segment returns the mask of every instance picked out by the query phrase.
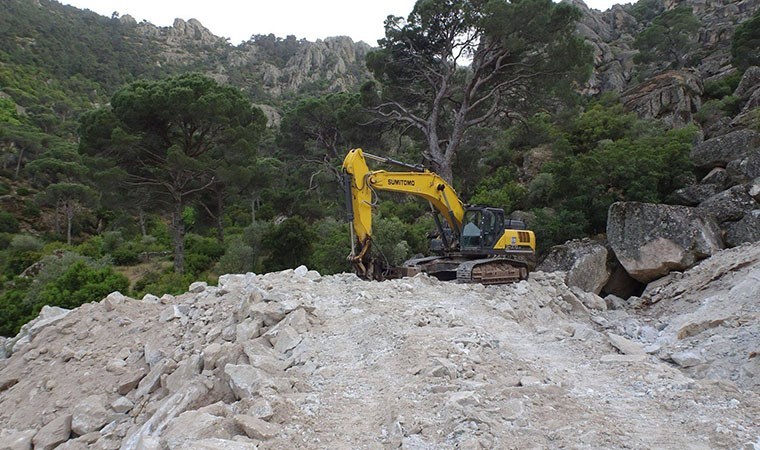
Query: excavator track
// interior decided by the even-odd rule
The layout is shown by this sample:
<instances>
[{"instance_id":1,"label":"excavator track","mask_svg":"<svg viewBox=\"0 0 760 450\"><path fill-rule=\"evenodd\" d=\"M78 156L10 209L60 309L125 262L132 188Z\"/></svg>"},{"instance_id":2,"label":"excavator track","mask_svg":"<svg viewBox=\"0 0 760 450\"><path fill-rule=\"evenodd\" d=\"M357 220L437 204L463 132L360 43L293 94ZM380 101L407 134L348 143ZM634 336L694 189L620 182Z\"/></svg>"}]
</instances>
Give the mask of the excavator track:
<instances>
[{"instance_id":1,"label":"excavator track","mask_svg":"<svg viewBox=\"0 0 760 450\"><path fill-rule=\"evenodd\" d=\"M528 279L528 267L525 262L503 258L486 258L463 262L457 269L457 282L462 283L499 284L504 284L517 282Z\"/></svg>"}]
</instances>

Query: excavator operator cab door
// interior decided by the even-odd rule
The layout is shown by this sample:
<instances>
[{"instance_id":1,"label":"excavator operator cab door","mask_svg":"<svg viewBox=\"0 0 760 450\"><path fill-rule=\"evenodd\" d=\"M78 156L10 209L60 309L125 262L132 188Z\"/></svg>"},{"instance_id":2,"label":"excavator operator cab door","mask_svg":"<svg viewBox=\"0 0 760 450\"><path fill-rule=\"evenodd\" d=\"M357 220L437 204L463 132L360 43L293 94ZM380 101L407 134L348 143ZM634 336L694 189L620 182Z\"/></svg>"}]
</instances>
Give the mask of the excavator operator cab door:
<instances>
[{"instance_id":1,"label":"excavator operator cab door","mask_svg":"<svg viewBox=\"0 0 760 450\"><path fill-rule=\"evenodd\" d=\"M461 249L464 251L471 250L492 249L503 233L504 227L504 215L503 210L495 208L475 207L471 207L465 213L463 223L463 227L461 243Z\"/></svg>"}]
</instances>

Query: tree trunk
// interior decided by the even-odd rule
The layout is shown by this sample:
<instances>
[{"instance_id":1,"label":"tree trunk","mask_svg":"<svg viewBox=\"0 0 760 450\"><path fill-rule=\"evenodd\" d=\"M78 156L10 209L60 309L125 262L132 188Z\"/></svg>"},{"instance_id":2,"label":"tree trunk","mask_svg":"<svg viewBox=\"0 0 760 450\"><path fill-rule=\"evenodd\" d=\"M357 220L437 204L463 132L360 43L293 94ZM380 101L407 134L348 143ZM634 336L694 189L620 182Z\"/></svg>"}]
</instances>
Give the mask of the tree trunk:
<instances>
[{"instance_id":1,"label":"tree trunk","mask_svg":"<svg viewBox=\"0 0 760 450\"><path fill-rule=\"evenodd\" d=\"M442 157L438 158L434 156L434 157L428 159L432 171L444 179L448 183L453 186L453 173L451 163Z\"/></svg>"},{"instance_id":2,"label":"tree trunk","mask_svg":"<svg viewBox=\"0 0 760 450\"><path fill-rule=\"evenodd\" d=\"M147 235L146 222L145 214L141 207L138 211L138 222L139 224L142 237L146 237Z\"/></svg>"},{"instance_id":3,"label":"tree trunk","mask_svg":"<svg viewBox=\"0 0 760 450\"><path fill-rule=\"evenodd\" d=\"M74 210L74 205L66 201L64 209L66 215L67 225L67 244L70 246L72 243L72 225L75 211Z\"/></svg>"},{"instance_id":4,"label":"tree trunk","mask_svg":"<svg viewBox=\"0 0 760 450\"><path fill-rule=\"evenodd\" d=\"M54 230L56 237L60 238L62 235L60 223L60 215L61 201L57 200L55 205L54 218Z\"/></svg>"},{"instance_id":5,"label":"tree trunk","mask_svg":"<svg viewBox=\"0 0 760 450\"><path fill-rule=\"evenodd\" d=\"M252 197L251 202L251 212L252 224L256 224L256 209L259 202L259 200L258 195L256 195Z\"/></svg>"},{"instance_id":6,"label":"tree trunk","mask_svg":"<svg viewBox=\"0 0 760 450\"><path fill-rule=\"evenodd\" d=\"M175 199L173 212L172 213L172 229L174 245L174 269L176 273L183 274L185 269L184 264L184 247L185 227L182 215L183 207L182 201Z\"/></svg>"},{"instance_id":7,"label":"tree trunk","mask_svg":"<svg viewBox=\"0 0 760 450\"><path fill-rule=\"evenodd\" d=\"M216 208L217 210L216 215L217 239L219 244L224 244L224 226L223 222L224 210L224 201L223 194L221 191L215 193L217 202Z\"/></svg>"},{"instance_id":8,"label":"tree trunk","mask_svg":"<svg viewBox=\"0 0 760 450\"><path fill-rule=\"evenodd\" d=\"M15 175L14 179L17 180L19 179L19 176L23 158L24 152L24 148L20 146L19 150L18 159L15 171Z\"/></svg>"}]
</instances>

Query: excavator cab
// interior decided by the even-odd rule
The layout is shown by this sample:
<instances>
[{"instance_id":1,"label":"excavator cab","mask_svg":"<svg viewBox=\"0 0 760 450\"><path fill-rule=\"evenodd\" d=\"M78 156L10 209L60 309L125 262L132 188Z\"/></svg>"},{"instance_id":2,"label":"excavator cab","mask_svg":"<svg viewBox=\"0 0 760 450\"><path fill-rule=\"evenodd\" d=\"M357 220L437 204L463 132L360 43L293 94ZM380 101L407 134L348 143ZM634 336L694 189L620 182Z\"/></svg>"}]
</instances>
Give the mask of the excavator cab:
<instances>
[{"instance_id":1,"label":"excavator cab","mask_svg":"<svg viewBox=\"0 0 760 450\"><path fill-rule=\"evenodd\" d=\"M460 245L461 251L481 251L485 249L493 249L495 244L501 237L504 231L505 218L503 209L475 206L471 206L466 209L464 216Z\"/></svg>"}]
</instances>

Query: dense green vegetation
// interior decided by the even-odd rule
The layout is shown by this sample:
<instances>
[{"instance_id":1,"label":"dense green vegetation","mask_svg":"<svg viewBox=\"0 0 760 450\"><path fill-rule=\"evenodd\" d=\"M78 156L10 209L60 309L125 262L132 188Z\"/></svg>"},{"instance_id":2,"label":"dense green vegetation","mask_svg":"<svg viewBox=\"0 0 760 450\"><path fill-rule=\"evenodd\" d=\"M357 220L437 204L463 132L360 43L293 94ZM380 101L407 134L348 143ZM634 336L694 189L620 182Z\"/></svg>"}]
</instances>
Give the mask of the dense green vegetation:
<instances>
[{"instance_id":1,"label":"dense green vegetation","mask_svg":"<svg viewBox=\"0 0 760 450\"><path fill-rule=\"evenodd\" d=\"M750 19L739 25L735 31L731 49L733 59L732 64L741 70L745 70L751 66L760 66L760 52L757 51L760 46L760 9Z\"/></svg>"},{"instance_id":2,"label":"dense green vegetation","mask_svg":"<svg viewBox=\"0 0 760 450\"><path fill-rule=\"evenodd\" d=\"M69 308L100 299L115 289L132 296L184 292L193 280L211 281L223 273L274 271L304 264L325 274L346 271L350 243L339 179L342 157L352 146L412 163L425 162L451 179L463 200L521 211L537 234L542 251L568 239L604 233L608 205L617 200L668 202L673 191L694 178L687 156L697 131L690 127L672 130L627 113L616 97L581 98L574 87L589 75L590 51L572 34L579 12L569 5L540 0L514 2L420 1L407 19L392 17L386 24L386 40L367 60L376 81L334 93L318 81L297 92L273 100L246 61L223 84L203 75L226 53L187 49L200 55L187 64L159 64L159 47L132 21L103 17L45 0L0 2L0 203L0 335L13 335L46 304ZM412 197L379 195L374 231L377 251L393 265L427 250L427 234L435 227L427 205ZM649 25L637 40L642 72L663 59L683 67L693 35L694 19L679 9L667 16L658 0L641 0L631 10ZM735 113L739 103L733 94L739 74L705 84L705 105L696 118L706 123ZM257 35L242 45L280 69L305 43L295 38ZM757 19L741 26L734 44L737 66L752 64ZM282 118L278 127L267 127L263 112L251 102L275 104ZM424 83L433 73L445 74L446 85ZM483 37L490 44L484 47L462 39L463 35ZM672 34L672 47L662 46L661 26ZM456 65L460 49L473 65Z\"/></svg>"},{"instance_id":3,"label":"dense green vegetation","mask_svg":"<svg viewBox=\"0 0 760 450\"><path fill-rule=\"evenodd\" d=\"M655 17L651 24L635 37L634 47L640 51L636 56L635 61L639 63L657 63L665 68L679 69L692 64L687 59L696 45L696 34L700 26L700 22L694 15L689 5L682 5L662 13Z\"/></svg>"}]
</instances>

